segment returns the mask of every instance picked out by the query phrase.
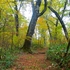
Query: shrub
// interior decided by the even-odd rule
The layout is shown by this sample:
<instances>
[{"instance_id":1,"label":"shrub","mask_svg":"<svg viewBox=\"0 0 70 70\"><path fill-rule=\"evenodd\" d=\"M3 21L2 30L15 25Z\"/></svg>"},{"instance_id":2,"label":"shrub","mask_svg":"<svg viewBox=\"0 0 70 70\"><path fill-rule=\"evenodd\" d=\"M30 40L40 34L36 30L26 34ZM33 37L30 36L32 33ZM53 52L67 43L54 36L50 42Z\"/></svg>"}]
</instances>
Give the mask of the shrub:
<instances>
[{"instance_id":1,"label":"shrub","mask_svg":"<svg viewBox=\"0 0 70 70\"><path fill-rule=\"evenodd\" d=\"M14 60L17 58L14 53L15 50L11 49L12 48L6 49L1 48L0 51L0 70L5 70L13 65Z\"/></svg>"},{"instance_id":2,"label":"shrub","mask_svg":"<svg viewBox=\"0 0 70 70\"><path fill-rule=\"evenodd\" d=\"M63 56L64 56L66 49L66 44L63 44L59 45L54 45L50 47L49 48L46 52L46 58L51 60L52 61L56 62L58 64L62 61L63 61L62 64L64 66L66 66L70 60L70 49L67 56L67 57L64 58Z\"/></svg>"},{"instance_id":3,"label":"shrub","mask_svg":"<svg viewBox=\"0 0 70 70\"><path fill-rule=\"evenodd\" d=\"M45 47L44 46L36 43L32 43L31 49L34 50L40 49Z\"/></svg>"}]
</instances>

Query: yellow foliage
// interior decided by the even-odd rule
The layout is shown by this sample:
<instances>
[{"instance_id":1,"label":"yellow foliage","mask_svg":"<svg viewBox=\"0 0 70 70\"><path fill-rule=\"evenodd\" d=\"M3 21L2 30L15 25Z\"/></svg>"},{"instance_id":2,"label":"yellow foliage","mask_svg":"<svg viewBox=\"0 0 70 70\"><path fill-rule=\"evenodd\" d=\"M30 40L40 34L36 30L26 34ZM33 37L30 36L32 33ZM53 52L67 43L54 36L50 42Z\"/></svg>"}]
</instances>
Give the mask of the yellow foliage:
<instances>
[{"instance_id":1,"label":"yellow foliage","mask_svg":"<svg viewBox=\"0 0 70 70\"><path fill-rule=\"evenodd\" d=\"M37 22L37 23L39 26L38 27L42 29L47 29L47 27L46 20L42 17L40 17Z\"/></svg>"},{"instance_id":2,"label":"yellow foliage","mask_svg":"<svg viewBox=\"0 0 70 70\"><path fill-rule=\"evenodd\" d=\"M44 18L40 17L39 19L38 17L37 23L40 24L44 23Z\"/></svg>"}]
</instances>

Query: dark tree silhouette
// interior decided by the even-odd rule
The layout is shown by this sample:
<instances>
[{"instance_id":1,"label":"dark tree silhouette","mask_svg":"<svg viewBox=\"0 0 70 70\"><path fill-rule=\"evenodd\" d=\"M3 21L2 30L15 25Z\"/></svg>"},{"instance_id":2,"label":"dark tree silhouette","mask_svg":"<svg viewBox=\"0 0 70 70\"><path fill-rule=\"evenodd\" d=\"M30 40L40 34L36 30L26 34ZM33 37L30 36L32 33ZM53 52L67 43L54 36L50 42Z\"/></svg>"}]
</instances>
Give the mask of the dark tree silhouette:
<instances>
[{"instance_id":1,"label":"dark tree silhouette","mask_svg":"<svg viewBox=\"0 0 70 70\"><path fill-rule=\"evenodd\" d=\"M70 39L69 39L67 30L65 25L62 19L62 17L60 17L60 16L52 7L48 6L48 7L56 16L60 22L64 31L66 39L67 39L68 43L66 51L63 58L65 58L67 56L70 46ZM61 61L59 65L62 66L62 62L64 61Z\"/></svg>"},{"instance_id":2,"label":"dark tree silhouette","mask_svg":"<svg viewBox=\"0 0 70 70\"><path fill-rule=\"evenodd\" d=\"M15 3L15 8L14 8L16 12L15 12L14 16L15 14L15 20L16 32L16 36L18 36L19 32L19 23L18 12L18 8L15 0L14 5Z\"/></svg>"},{"instance_id":3,"label":"dark tree silhouette","mask_svg":"<svg viewBox=\"0 0 70 70\"><path fill-rule=\"evenodd\" d=\"M44 14L44 13L46 10L47 4L47 0L44 0L44 8L40 14L39 11L41 10L39 10L42 0L37 0L35 5L33 0L32 0L32 4L33 14L30 22L26 36L26 38L24 44L22 48L23 49L28 52L31 52L30 46L31 48L31 43L32 37L34 33L34 31L38 17L39 17Z\"/></svg>"}]
</instances>

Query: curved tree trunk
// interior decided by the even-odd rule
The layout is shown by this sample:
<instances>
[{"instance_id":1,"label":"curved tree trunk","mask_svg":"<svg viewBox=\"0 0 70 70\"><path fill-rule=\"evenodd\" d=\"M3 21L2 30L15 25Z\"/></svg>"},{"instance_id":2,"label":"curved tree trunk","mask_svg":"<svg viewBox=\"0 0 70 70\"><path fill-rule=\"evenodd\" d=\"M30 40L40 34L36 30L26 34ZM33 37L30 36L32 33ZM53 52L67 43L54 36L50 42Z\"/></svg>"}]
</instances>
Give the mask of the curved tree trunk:
<instances>
[{"instance_id":1,"label":"curved tree trunk","mask_svg":"<svg viewBox=\"0 0 70 70\"><path fill-rule=\"evenodd\" d=\"M67 39L68 43L65 54L64 55L64 59L67 55L70 47L70 41L66 27L62 19L63 18L63 14L61 18L60 16L54 9L49 6L48 7L56 16L60 22L64 31L66 39ZM59 65L61 66L63 61L61 61Z\"/></svg>"},{"instance_id":2,"label":"curved tree trunk","mask_svg":"<svg viewBox=\"0 0 70 70\"><path fill-rule=\"evenodd\" d=\"M26 37L23 47L24 50L30 52L30 50L31 42L34 31L38 17L38 14L34 11L31 21L29 25Z\"/></svg>"},{"instance_id":3,"label":"curved tree trunk","mask_svg":"<svg viewBox=\"0 0 70 70\"><path fill-rule=\"evenodd\" d=\"M45 2L44 7L44 8L40 14L39 11L39 10L41 3L42 0L37 0L36 3L36 4L35 6L33 0L32 3L33 14L30 22L26 36L26 37L23 47L21 48L25 50L23 51L26 51L30 53L31 53L31 48L30 50L31 45L32 37L34 33L34 31L38 17L42 15L43 15L46 10L46 8L47 4L45 3L47 3L46 0L44 0L44 4Z\"/></svg>"}]
</instances>

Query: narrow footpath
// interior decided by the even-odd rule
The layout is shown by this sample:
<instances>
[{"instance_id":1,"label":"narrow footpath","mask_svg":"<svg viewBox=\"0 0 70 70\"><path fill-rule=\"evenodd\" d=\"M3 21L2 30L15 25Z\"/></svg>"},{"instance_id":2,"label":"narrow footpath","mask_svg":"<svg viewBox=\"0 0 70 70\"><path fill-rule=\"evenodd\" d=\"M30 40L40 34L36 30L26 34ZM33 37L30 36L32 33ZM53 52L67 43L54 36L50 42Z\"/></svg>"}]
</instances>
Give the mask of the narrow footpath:
<instances>
[{"instance_id":1,"label":"narrow footpath","mask_svg":"<svg viewBox=\"0 0 70 70\"><path fill-rule=\"evenodd\" d=\"M21 54L18 59L17 59L15 63L16 65L12 67L12 69L10 70L59 70L55 67L54 67L52 63L50 62L52 61L47 60L45 55L46 49L38 49L38 51L37 49L38 53L31 54L25 53Z\"/></svg>"}]
</instances>

